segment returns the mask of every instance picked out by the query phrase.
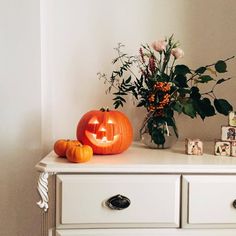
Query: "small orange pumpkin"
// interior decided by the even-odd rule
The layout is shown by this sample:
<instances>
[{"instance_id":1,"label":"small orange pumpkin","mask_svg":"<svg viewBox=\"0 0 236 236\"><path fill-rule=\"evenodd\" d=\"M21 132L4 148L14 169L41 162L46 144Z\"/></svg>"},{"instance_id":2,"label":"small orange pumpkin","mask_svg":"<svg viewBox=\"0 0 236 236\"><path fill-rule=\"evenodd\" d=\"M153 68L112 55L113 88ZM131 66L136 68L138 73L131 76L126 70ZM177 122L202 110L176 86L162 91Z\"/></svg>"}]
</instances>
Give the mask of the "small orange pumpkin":
<instances>
[{"instance_id":1,"label":"small orange pumpkin","mask_svg":"<svg viewBox=\"0 0 236 236\"><path fill-rule=\"evenodd\" d=\"M60 157L66 157L66 152L69 146L74 145L80 144L81 143L77 140L72 140L66 139L68 140L62 139L60 139L56 141L54 145L54 152Z\"/></svg>"},{"instance_id":2,"label":"small orange pumpkin","mask_svg":"<svg viewBox=\"0 0 236 236\"><path fill-rule=\"evenodd\" d=\"M88 145L76 144L77 145L72 145L67 149L66 154L67 159L71 162L80 163L89 161L93 155L93 149L89 146Z\"/></svg>"}]
</instances>

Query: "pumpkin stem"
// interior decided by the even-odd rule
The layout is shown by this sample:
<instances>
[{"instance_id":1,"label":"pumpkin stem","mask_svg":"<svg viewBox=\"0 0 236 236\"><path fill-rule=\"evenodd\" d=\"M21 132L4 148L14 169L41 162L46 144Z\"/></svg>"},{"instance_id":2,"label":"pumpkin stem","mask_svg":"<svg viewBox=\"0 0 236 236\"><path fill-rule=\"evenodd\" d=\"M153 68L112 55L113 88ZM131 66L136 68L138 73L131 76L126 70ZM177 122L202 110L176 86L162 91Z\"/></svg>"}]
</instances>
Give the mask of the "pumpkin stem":
<instances>
[{"instance_id":1,"label":"pumpkin stem","mask_svg":"<svg viewBox=\"0 0 236 236\"><path fill-rule=\"evenodd\" d=\"M107 111L108 113L110 111L109 107L102 107L100 110L100 111L105 112Z\"/></svg>"}]
</instances>

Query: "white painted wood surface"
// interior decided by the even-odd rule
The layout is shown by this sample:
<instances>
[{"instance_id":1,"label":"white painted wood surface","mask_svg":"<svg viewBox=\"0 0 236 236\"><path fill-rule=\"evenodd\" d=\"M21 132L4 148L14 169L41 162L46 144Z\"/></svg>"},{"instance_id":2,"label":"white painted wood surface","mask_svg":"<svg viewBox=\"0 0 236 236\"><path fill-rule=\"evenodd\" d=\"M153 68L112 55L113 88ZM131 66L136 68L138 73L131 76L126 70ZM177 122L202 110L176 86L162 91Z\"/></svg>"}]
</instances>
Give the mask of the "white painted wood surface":
<instances>
[{"instance_id":1,"label":"white painted wood surface","mask_svg":"<svg viewBox=\"0 0 236 236\"><path fill-rule=\"evenodd\" d=\"M72 173L91 173L89 172L98 173L225 173L236 173L236 157L217 156L213 155L214 151L214 142L204 143L204 152L203 156L187 155L184 152L184 143L178 143L171 149L158 150L154 149L149 149L140 143L134 143L126 152L116 155L94 155L90 162L77 164L68 162L65 158L58 158L56 154L53 151L38 163L36 167L41 172Z\"/></svg>"},{"instance_id":2,"label":"white painted wood surface","mask_svg":"<svg viewBox=\"0 0 236 236\"><path fill-rule=\"evenodd\" d=\"M216 230L212 229L213 230L205 229L207 230L201 229L149 229L96 229L92 230L57 230L56 232L56 236L235 236L236 234L236 230L228 229L220 229Z\"/></svg>"},{"instance_id":3,"label":"white painted wood surface","mask_svg":"<svg viewBox=\"0 0 236 236\"><path fill-rule=\"evenodd\" d=\"M41 199L37 203L38 206L46 212L47 212L48 208L48 199L49 201L48 194L48 173L46 172L42 172L39 177L38 183L38 187L37 187L39 195L40 195Z\"/></svg>"},{"instance_id":4,"label":"white painted wood surface","mask_svg":"<svg viewBox=\"0 0 236 236\"><path fill-rule=\"evenodd\" d=\"M190 175L188 176L183 176L183 194L184 198L183 203L183 221L184 227L190 227L195 228L199 227L204 228L204 227L211 228L236 228L236 210L233 205L233 201L236 200L236 175Z\"/></svg>"},{"instance_id":5,"label":"white painted wood surface","mask_svg":"<svg viewBox=\"0 0 236 236\"><path fill-rule=\"evenodd\" d=\"M57 210L62 213L58 217L57 222L62 223L57 227L64 227L68 224L70 228L79 227L86 227L86 224L89 224L89 228L138 227L179 227L180 192L180 175L58 175L57 180L57 202ZM105 206L105 201L111 197L120 194L129 198L131 203L128 208L121 210L113 210Z\"/></svg>"},{"instance_id":6,"label":"white painted wood surface","mask_svg":"<svg viewBox=\"0 0 236 236\"><path fill-rule=\"evenodd\" d=\"M90 162L79 164L70 163L65 159L57 157L53 151L37 164L36 169L41 172L47 172L56 174L56 209L55 236L133 236L158 236L236 236L236 209L232 208L232 203L236 197L236 157L214 156L214 143L204 143L204 156L185 155L184 150L184 143L178 143L172 150L154 150L145 148L142 144L134 143L127 151L118 155L94 156ZM115 212L103 207L103 201L116 194L123 194L130 198L132 203L129 209ZM142 208L142 202L147 201L147 208ZM150 204L155 199L154 205ZM175 229L170 227L180 227Z\"/></svg>"}]
</instances>

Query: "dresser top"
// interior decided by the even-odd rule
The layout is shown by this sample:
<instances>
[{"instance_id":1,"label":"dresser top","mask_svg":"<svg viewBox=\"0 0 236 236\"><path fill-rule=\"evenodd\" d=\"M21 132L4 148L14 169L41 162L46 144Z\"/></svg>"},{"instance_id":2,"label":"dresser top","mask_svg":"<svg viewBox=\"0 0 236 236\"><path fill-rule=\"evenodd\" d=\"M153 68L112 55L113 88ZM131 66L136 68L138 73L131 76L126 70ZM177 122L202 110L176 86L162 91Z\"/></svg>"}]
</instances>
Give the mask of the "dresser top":
<instances>
[{"instance_id":1,"label":"dresser top","mask_svg":"<svg viewBox=\"0 0 236 236\"><path fill-rule=\"evenodd\" d=\"M184 142L179 142L171 149L150 149L138 142L134 142L128 150L120 154L114 155L94 155L90 161L85 163L74 163L68 162L66 158L58 158L54 151L51 152L36 165L36 169L42 172L65 173L232 173L236 173L236 157L217 156L213 155L214 149L214 142L204 142L204 153L202 156L186 155L185 152Z\"/></svg>"}]
</instances>

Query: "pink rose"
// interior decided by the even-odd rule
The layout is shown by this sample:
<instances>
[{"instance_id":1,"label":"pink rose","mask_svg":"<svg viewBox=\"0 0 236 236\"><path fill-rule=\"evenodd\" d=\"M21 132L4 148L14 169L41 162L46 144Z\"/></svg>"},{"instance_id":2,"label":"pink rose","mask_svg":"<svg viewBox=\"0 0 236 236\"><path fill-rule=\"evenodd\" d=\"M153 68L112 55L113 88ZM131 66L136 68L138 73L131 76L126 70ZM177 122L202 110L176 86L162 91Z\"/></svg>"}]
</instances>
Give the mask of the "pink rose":
<instances>
[{"instance_id":1,"label":"pink rose","mask_svg":"<svg viewBox=\"0 0 236 236\"><path fill-rule=\"evenodd\" d=\"M157 51L157 52L161 52L165 50L167 45L167 42L164 40L158 40L160 41L156 41L152 43L152 45L153 49Z\"/></svg>"},{"instance_id":2,"label":"pink rose","mask_svg":"<svg viewBox=\"0 0 236 236\"><path fill-rule=\"evenodd\" d=\"M184 51L180 48L175 48L171 50L171 53L175 58L176 59L182 58L184 55Z\"/></svg>"}]
</instances>

